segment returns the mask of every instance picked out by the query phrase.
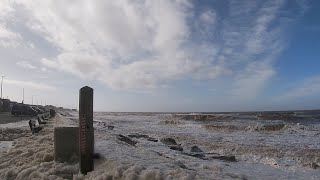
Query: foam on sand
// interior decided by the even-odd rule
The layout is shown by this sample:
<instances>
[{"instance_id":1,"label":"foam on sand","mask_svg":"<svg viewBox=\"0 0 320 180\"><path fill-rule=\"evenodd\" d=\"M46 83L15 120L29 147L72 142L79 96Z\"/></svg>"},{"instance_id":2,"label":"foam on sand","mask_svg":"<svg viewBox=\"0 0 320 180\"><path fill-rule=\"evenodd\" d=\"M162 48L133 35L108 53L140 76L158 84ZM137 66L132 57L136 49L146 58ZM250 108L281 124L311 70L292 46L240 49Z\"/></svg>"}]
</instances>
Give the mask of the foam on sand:
<instances>
[{"instance_id":1,"label":"foam on sand","mask_svg":"<svg viewBox=\"0 0 320 180\"><path fill-rule=\"evenodd\" d=\"M73 174L78 174L78 164L72 164L53 162L53 130L52 126L48 125L43 130L36 134L31 134L29 127L7 128L2 128L0 131L1 132L0 137L1 144L7 144L8 146L12 145L13 146L6 151L0 152L0 179L22 179L65 179L72 179ZM25 126L28 126L27 121Z\"/></svg>"}]
</instances>

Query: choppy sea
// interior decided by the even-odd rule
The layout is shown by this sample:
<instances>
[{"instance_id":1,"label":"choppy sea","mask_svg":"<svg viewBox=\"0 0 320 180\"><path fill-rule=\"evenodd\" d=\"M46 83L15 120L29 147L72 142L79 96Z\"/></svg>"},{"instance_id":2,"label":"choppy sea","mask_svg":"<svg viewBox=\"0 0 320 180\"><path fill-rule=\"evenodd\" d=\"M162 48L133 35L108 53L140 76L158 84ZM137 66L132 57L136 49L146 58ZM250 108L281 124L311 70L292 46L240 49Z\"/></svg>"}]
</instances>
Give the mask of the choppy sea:
<instances>
[{"instance_id":1,"label":"choppy sea","mask_svg":"<svg viewBox=\"0 0 320 180\"><path fill-rule=\"evenodd\" d=\"M292 112L252 112L230 113L126 113L98 112L94 113L95 143L95 151L100 154L107 160L113 162L122 168L125 164L128 168L141 174L155 173L167 179L290 179L320 179L320 111L296 111ZM176 141L179 150L165 143L164 138L170 138ZM69 113L69 117L77 122L77 112ZM123 140L122 136L128 137L135 144L133 145ZM201 150L194 152L195 147ZM236 159L227 159L232 156Z\"/></svg>"}]
</instances>

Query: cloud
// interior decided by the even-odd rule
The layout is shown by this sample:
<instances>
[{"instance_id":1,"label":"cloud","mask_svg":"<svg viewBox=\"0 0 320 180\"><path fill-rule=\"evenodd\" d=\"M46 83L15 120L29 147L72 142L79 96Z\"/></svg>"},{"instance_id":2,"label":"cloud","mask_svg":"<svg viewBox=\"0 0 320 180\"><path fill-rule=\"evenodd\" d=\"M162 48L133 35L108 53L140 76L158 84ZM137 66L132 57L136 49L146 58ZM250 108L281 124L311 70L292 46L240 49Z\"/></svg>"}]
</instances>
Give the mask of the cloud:
<instances>
[{"instance_id":1,"label":"cloud","mask_svg":"<svg viewBox=\"0 0 320 180\"><path fill-rule=\"evenodd\" d=\"M14 9L11 5L10 1L8 0L4 0L0 2L0 47L8 48L9 47L14 47L18 46L19 43L18 42L21 38L19 35L7 27L8 26L8 22L12 16L15 10Z\"/></svg>"},{"instance_id":2,"label":"cloud","mask_svg":"<svg viewBox=\"0 0 320 180\"><path fill-rule=\"evenodd\" d=\"M6 79L5 78L4 83L13 85L25 88L30 88L40 90L55 90L56 88L52 86L39 82L28 81L14 80L10 79Z\"/></svg>"},{"instance_id":3,"label":"cloud","mask_svg":"<svg viewBox=\"0 0 320 180\"><path fill-rule=\"evenodd\" d=\"M28 69L34 69L38 68L34 66L33 65L26 61L20 61L16 63L17 65L23 68Z\"/></svg>"},{"instance_id":4,"label":"cloud","mask_svg":"<svg viewBox=\"0 0 320 180\"><path fill-rule=\"evenodd\" d=\"M286 1L244 1L227 1L227 10L223 13L214 9L200 9L191 1L186 0L136 1L123 0L113 1L88 1L82 0L74 2L31 0L25 1L15 1L9 6L10 12L10 17L24 18L23 26L49 43L56 53L45 55L40 60L42 65L47 69L54 69L70 73L82 79L99 81L115 89L151 89L165 86L169 81L186 80L210 80L225 77L229 77L230 93L234 96L252 98L260 93L276 72L272 64L285 47L285 37L283 33L287 24L279 21L279 19L292 17L282 12ZM31 41L27 44L33 44L33 49L40 49L40 45ZM10 24L7 16L1 23ZM28 36L22 38L28 40Z\"/></svg>"},{"instance_id":5,"label":"cloud","mask_svg":"<svg viewBox=\"0 0 320 180\"><path fill-rule=\"evenodd\" d=\"M184 76L208 79L218 77L232 71L220 64L209 64L215 51L211 43L203 42L198 43L192 42L190 28L187 21L192 15L192 4L187 1L122 1L110 1L106 2L94 1L90 2L82 1L72 4L49 1L26 1L19 4L26 8L28 20L28 28L41 35L61 52L55 57L46 57L42 59L43 65L71 73L81 78L99 80L114 88L139 89L155 87L164 82L184 78ZM201 23L211 25L214 20L214 11L208 11L200 17ZM206 54L198 55L199 51ZM211 50L205 52L204 48Z\"/></svg>"}]
</instances>

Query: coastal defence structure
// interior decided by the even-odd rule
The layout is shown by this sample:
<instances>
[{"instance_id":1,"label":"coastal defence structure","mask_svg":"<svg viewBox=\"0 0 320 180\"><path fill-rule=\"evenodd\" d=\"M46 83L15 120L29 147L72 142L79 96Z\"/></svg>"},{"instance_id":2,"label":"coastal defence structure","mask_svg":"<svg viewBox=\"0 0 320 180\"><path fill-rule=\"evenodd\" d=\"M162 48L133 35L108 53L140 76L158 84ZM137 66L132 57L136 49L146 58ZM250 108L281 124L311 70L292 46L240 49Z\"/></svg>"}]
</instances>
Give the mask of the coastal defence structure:
<instances>
[{"instance_id":1,"label":"coastal defence structure","mask_svg":"<svg viewBox=\"0 0 320 180\"><path fill-rule=\"evenodd\" d=\"M82 174L86 174L94 169L93 156L94 158L94 140L93 117L93 89L87 86L81 88L79 94L79 127L54 127L54 154L55 152L54 160L62 162L68 162L79 161L79 169Z\"/></svg>"},{"instance_id":2,"label":"coastal defence structure","mask_svg":"<svg viewBox=\"0 0 320 180\"><path fill-rule=\"evenodd\" d=\"M77 127L55 127L54 130L54 157L55 161L64 162L73 162L78 160L79 154L79 138L78 134L79 128Z\"/></svg>"},{"instance_id":3,"label":"coastal defence structure","mask_svg":"<svg viewBox=\"0 0 320 180\"><path fill-rule=\"evenodd\" d=\"M93 89L87 86L81 88L79 94L79 160L80 172L83 174L87 174L87 172L93 171L94 165L93 166L94 146L94 139L93 118Z\"/></svg>"}]
</instances>

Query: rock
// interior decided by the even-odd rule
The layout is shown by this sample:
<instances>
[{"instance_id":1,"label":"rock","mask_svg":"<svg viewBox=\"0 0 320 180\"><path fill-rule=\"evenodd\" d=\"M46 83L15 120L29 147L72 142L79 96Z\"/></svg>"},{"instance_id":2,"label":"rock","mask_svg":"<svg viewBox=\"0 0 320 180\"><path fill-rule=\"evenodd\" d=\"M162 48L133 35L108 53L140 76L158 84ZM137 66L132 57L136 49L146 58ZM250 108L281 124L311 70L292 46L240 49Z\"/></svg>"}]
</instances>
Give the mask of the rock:
<instances>
[{"instance_id":1,"label":"rock","mask_svg":"<svg viewBox=\"0 0 320 180\"><path fill-rule=\"evenodd\" d=\"M183 169L188 169L182 162L178 161L177 160L174 164L178 166Z\"/></svg>"},{"instance_id":2,"label":"rock","mask_svg":"<svg viewBox=\"0 0 320 180\"><path fill-rule=\"evenodd\" d=\"M217 159L226 161L235 162L236 162L236 159L234 155L226 156L222 156L218 155L220 156L210 156L211 159Z\"/></svg>"},{"instance_id":3,"label":"rock","mask_svg":"<svg viewBox=\"0 0 320 180\"><path fill-rule=\"evenodd\" d=\"M195 153L203 153L203 151L197 146L192 146L190 150L190 152Z\"/></svg>"},{"instance_id":4,"label":"rock","mask_svg":"<svg viewBox=\"0 0 320 180\"><path fill-rule=\"evenodd\" d=\"M205 154L201 153L184 153L182 154L186 155L198 158L203 160L207 160L209 159L205 157Z\"/></svg>"},{"instance_id":5,"label":"rock","mask_svg":"<svg viewBox=\"0 0 320 180\"><path fill-rule=\"evenodd\" d=\"M134 146L135 146L137 142L132 140L131 138L124 136L120 134L119 133L118 138L121 142L122 141L126 142L126 143L131 145Z\"/></svg>"},{"instance_id":6,"label":"rock","mask_svg":"<svg viewBox=\"0 0 320 180\"><path fill-rule=\"evenodd\" d=\"M317 163L314 162L313 161L310 165L311 168L316 169L320 167Z\"/></svg>"},{"instance_id":7,"label":"rock","mask_svg":"<svg viewBox=\"0 0 320 180\"><path fill-rule=\"evenodd\" d=\"M156 142L158 142L158 139L157 139L150 137L146 139L149 141Z\"/></svg>"},{"instance_id":8,"label":"rock","mask_svg":"<svg viewBox=\"0 0 320 180\"><path fill-rule=\"evenodd\" d=\"M176 141L172 138L164 138L160 140L163 144L168 145L177 145Z\"/></svg>"},{"instance_id":9,"label":"rock","mask_svg":"<svg viewBox=\"0 0 320 180\"><path fill-rule=\"evenodd\" d=\"M179 145L170 145L169 148L173 150L182 151L183 151L183 148Z\"/></svg>"},{"instance_id":10,"label":"rock","mask_svg":"<svg viewBox=\"0 0 320 180\"><path fill-rule=\"evenodd\" d=\"M93 159L101 159L101 155L98 153L94 153L92 156Z\"/></svg>"},{"instance_id":11,"label":"rock","mask_svg":"<svg viewBox=\"0 0 320 180\"><path fill-rule=\"evenodd\" d=\"M131 138L138 138L136 139L143 138L149 138L149 136L147 135L136 133L132 133L134 134L127 135Z\"/></svg>"},{"instance_id":12,"label":"rock","mask_svg":"<svg viewBox=\"0 0 320 180\"><path fill-rule=\"evenodd\" d=\"M54 160L53 154L49 153L45 153L42 159L42 162L49 162Z\"/></svg>"},{"instance_id":13,"label":"rock","mask_svg":"<svg viewBox=\"0 0 320 180\"><path fill-rule=\"evenodd\" d=\"M110 125L107 126L108 130L113 130L114 128L114 126Z\"/></svg>"},{"instance_id":14,"label":"rock","mask_svg":"<svg viewBox=\"0 0 320 180\"><path fill-rule=\"evenodd\" d=\"M33 132L36 133L37 133L43 129L43 127L39 126L35 126L37 127L33 127Z\"/></svg>"},{"instance_id":15,"label":"rock","mask_svg":"<svg viewBox=\"0 0 320 180\"><path fill-rule=\"evenodd\" d=\"M50 112L50 117L54 117L56 113L54 109L50 109L49 114Z\"/></svg>"}]
</instances>

